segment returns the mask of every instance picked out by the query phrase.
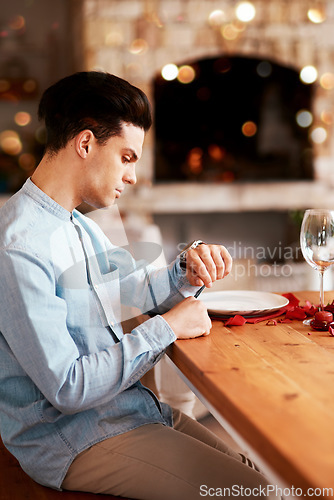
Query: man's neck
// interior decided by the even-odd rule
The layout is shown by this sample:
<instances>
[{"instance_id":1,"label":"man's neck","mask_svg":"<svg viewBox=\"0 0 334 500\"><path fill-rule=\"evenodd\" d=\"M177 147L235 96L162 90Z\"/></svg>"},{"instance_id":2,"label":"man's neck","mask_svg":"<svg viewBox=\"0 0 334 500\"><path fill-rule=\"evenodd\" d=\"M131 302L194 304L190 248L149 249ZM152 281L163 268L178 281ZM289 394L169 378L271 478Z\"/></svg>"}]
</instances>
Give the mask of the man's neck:
<instances>
[{"instance_id":1,"label":"man's neck","mask_svg":"<svg viewBox=\"0 0 334 500\"><path fill-rule=\"evenodd\" d=\"M31 179L34 184L51 198L68 211L72 212L75 207L79 205L81 201L76 193L76 187L74 179L74 168L73 163L69 162L68 154L66 154L65 150L61 150L58 154L52 155L46 153L37 167L32 176Z\"/></svg>"}]
</instances>

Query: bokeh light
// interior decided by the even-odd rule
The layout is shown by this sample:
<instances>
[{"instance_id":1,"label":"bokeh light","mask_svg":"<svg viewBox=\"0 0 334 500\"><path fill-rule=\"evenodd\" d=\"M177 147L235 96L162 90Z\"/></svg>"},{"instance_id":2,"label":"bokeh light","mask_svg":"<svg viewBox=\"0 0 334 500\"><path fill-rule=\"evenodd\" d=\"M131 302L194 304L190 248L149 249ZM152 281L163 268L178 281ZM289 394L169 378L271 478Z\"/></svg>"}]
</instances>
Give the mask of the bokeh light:
<instances>
[{"instance_id":1,"label":"bokeh light","mask_svg":"<svg viewBox=\"0 0 334 500\"><path fill-rule=\"evenodd\" d=\"M258 74L258 75L264 78L269 77L272 72L272 65L267 61L262 61L257 65L256 70Z\"/></svg>"},{"instance_id":2,"label":"bokeh light","mask_svg":"<svg viewBox=\"0 0 334 500\"><path fill-rule=\"evenodd\" d=\"M241 129L243 134L247 137L251 137L255 135L257 131L257 127L255 123L252 121L246 121L242 126L242 128Z\"/></svg>"},{"instance_id":3,"label":"bokeh light","mask_svg":"<svg viewBox=\"0 0 334 500\"><path fill-rule=\"evenodd\" d=\"M41 126L37 128L35 132L35 137L38 143L43 144L47 143L46 142L46 130L44 126Z\"/></svg>"},{"instance_id":4,"label":"bokeh light","mask_svg":"<svg viewBox=\"0 0 334 500\"><path fill-rule=\"evenodd\" d=\"M9 27L13 30L20 30L25 27L25 20L23 16L22 15L18 15L14 17L9 21Z\"/></svg>"},{"instance_id":5,"label":"bokeh light","mask_svg":"<svg viewBox=\"0 0 334 500\"><path fill-rule=\"evenodd\" d=\"M188 152L187 159L187 163L191 172L194 174L199 174L203 170L202 159L203 155L203 151L200 147L196 147L192 149Z\"/></svg>"},{"instance_id":6,"label":"bokeh light","mask_svg":"<svg viewBox=\"0 0 334 500\"><path fill-rule=\"evenodd\" d=\"M208 153L209 155L213 160L218 162L219 161L223 160L226 154L226 150L220 146L216 144L210 144L208 148Z\"/></svg>"},{"instance_id":7,"label":"bokeh light","mask_svg":"<svg viewBox=\"0 0 334 500\"><path fill-rule=\"evenodd\" d=\"M327 110L323 110L320 115L321 120L327 125L332 125L333 121L333 112Z\"/></svg>"},{"instance_id":8,"label":"bokeh light","mask_svg":"<svg viewBox=\"0 0 334 500\"><path fill-rule=\"evenodd\" d=\"M296 121L300 127L305 128L309 127L312 123L313 121L313 116L311 112L307 110L303 109L301 110L299 110L296 115Z\"/></svg>"},{"instance_id":9,"label":"bokeh light","mask_svg":"<svg viewBox=\"0 0 334 500\"><path fill-rule=\"evenodd\" d=\"M22 144L19 136L16 131L10 130L6 130L0 133L0 146L5 153L9 155L13 155L13 156L17 155L21 152L22 148Z\"/></svg>"},{"instance_id":10,"label":"bokeh light","mask_svg":"<svg viewBox=\"0 0 334 500\"><path fill-rule=\"evenodd\" d=\"M325 12L323 9L317 8L310 8L307 13L308 19L312 22L317 24L320 23L324 22L326 18Z\"/></svg>"},{"instance_id":11,"label":"bokeh light","mask_svg":"<svg viewBox=\"0 0 334 500\"><path fill-rule=\"evenodd\" d=\"M175 64L171 63L169 64L167 64L162 68L161 73L162 77L167 81L171 81L177 78L178 74L178 68Z\"/></svg>"},{"instance_id":12,"label":"bokeh light","mask_svg":"<svg viewBox=\"0 0 334 500\"><path fill-rule=\"evenodd\" d=\"M120 29L119 31L114 29L105 35L105 44L108 46L114 46L116 47L122 45L123 42L124 44L124 36L122 31Z\"/></svg>"},{"instance_id":13,"label":"bokeh light","mask_svg":"<svg viewBox=\"0 0 334 500\"><path fill-rule=\"evenodd\" d=\"M300 72L300 79L303 83L310 84L316 81L318 74L317 70L314 66L310 65L303 67L301 71Z\"/></svg>"},{"instance_id":14,"label":"bokeh light","mask_svg":"<svg viewBox=\"0 0 334 500\"><path fill-rule=\"evenodd\" d=\"M184 84L188 84L192 82L195 79L196 73L193 67L188 65L184 65L179 68L177 79Z\"/></svg>"},{"instance_id":15,"label":"bokeh light","mask_svg":"<svg viewBox=\"0 0 334 500\"><path fill-rule=\"evenodd\" d=\"M327 132L325 128L319 126L313 129L310 134L310 137L313 142L317 144L321 144L325 142L327 138Z\"/></svg>"},{"instance_id":16,"label":"bokeh light","mask_svg":"<svg viewBox=\"0 0 334 500\"><path fill-rule=\"evenodd\" d=\"M232 41L233 40L237 39L239 35L239 30L231 23L229 23L221 28L221 33L224 39Z\"/></svg>"},{"instance_id":17,"label":"bokeh light","mask_svg":"<svg viewBox=\"0 0 334 500\"><path fill-rule=\"evenodd\" d=\"M31 121L31 116L29 113L22 111L15 113L14 119L15 123L20 126L24 126L28 125Z\"/></svg>"},{"instance_id":18,"label":"bokeh light","mask_svg":"<svg viewBox=\"0 0 334 500\"><path fill-rule=\"evenodd\" d=\"M146 52L148 48L148 43L145 41L147 40L141 39L140 38L138 39L133 40L130 46L129 51L133 54L142 54Z\"/></svg>"},{"instance_id":19,"label":"bokeh light","mask_svg":"<svg viewBox=\"0 0 334 500\"><path fill-rule=\"evenodd\" d=\"M6 79L0 79L0 91L1 93L5 92L9 90L11 86L9 81Z\"/></svg>"},{"instance_id":20,"label":"bokeh light","mask_svg":"<svg viewBox=\"0 0 334 500\"><path fill-rule=\"evenodd\" d=\"M24 91L27 93L31 93L35 92L36 88L37 88L37 84L35 80L31 79L28 79L24 82L23 87Z\"/></svg>"},{"instance_id":21,"label":"bokeh light","mask_svg":"<svg viewBox=\"0 0 334 500\"><path fill-rule=\"evenodd\" d=\"M36 160L35 156L29 153L24 153L19 156L19 164L22 169L26 171L30 171L34 169L36 165Z\"/></svg>"},{"instance_id":22,"label":"bokeh light","mask_svg":"<svg viewBox=\"0 0 334 500\"><path fill-rule=\"evenodd\" d=\"M328 90L332 90L334 87L334 74L330 72L326 72L321 76L319 81L321 86L325 89Z\"/></svg>"},{"instance_id":23,"label":"bokeh light","mask_svg":"<svg viewBox=\"0 0 334 500\"><path fill-rule=\"evenodd\" d=\"M240 3L239 3L236 8L236 15L239 20L243 22L249 22L254 19L256 12L256 10L254 6L251 2L245 1Z\"/></svg>"},{"instance_id":24,"label":"bokeh light","mask_svg":"<svg viewBox=\"0 0 334 500\"><path fill-rule=\"evenodd\" d=\"M208 18L208 21L211 26L221 26L225 20L225 14L222 10L218 9L211 12Z\"/></svg>"}]
</instances>

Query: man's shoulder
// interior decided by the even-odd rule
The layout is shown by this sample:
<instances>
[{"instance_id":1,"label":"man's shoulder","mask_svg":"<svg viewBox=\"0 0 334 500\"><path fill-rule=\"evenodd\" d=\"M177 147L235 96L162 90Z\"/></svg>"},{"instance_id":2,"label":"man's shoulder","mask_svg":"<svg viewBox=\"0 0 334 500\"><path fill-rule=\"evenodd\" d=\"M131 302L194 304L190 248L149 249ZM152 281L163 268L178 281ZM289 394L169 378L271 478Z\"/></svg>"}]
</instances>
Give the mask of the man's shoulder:
<instances>
[{"instance_id":1,"label":"man's shoulder","mask_svg":"<svg viewBox=\"0 0 334 500\"><path fill-rule=\"evenodd\" d=\"M52 219L42 207L36 203L34 199L24 193L21 189L11 197L0 209L0 248L36 248L40 245L40 240L48 233L54 230Z\"/></svg>"}]
</instances>

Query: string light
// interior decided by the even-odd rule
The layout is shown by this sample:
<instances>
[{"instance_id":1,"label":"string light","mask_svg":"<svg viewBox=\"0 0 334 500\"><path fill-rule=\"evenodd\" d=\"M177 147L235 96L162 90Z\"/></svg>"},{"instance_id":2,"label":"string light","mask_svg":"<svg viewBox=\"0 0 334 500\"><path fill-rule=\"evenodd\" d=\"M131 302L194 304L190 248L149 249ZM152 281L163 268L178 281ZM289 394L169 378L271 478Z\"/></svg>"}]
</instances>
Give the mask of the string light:
<instances>
[{"instance_id":1,"label":"string light","mask_svg":"<svg viewBox=\"0 0 334 500\"><path fill-rule=\"evenodd\" d=\"M313 116L311 112L307 110L301 109L303 110L298 111L296 115L296 121L300 127L305 128L309 127L312 124L313 120Z\"/></svg>"},{"instance_id":2,"label":"string light","mask_svg":"<svg viewBox=\"0 0 334 500\"><path fill-rule=\"evenodd\" d=\"M24 126L28 125L31 121L31 116L29 113L22 111L15 113L14 119L15 123L20 126Z\"/></svg>"},{"instance_id":3,"label":"string light","mask_svg":"<svg viewBox=\"0 0 334 500\"><path fill-rule=\"evenodd\" d=\"M308 65L308 66L303 67L301 71L300 72L300 79L303 83L308 84L314 83L317 79L318 75L317 69L313 66L312 65Z\"/></svg>"},{"instance_id":4,"label":"string light","mask_svg":"<svg viewBox=\"0 0 334 500\"><path fill-rule=\"evenodd\" d=\"M242 133L247 137L251 137L255 135L257 131L257 127L255 123L252 121L246 121L242 126Z\"/></svg>"},{"instance_id":5,"label":"string light","mask_svg":"<svg viewBox=\"0 0 334 500\"><path fill-rule=\"evenodd\" d=\"M321 76L319 81L321 86L325 89L328 90L330 90L334 88L334 74L329 72L326 72Z\"/></svg>"},{"instance_id":6,"label":"string light","mask_svg":"<svg viewBox=\"0 0 334 500\"><path fill-rule=\"evenodd\" d=\"M326 17L324 10L319 8L310 8L307 13L308 19L312 22L317 24L321 23L325 21Z\"/></svg>"},{"instance_id":7,"label":"string light","mask_svg":"<svg viewBox=\"0 0 334 500\"><path fill-rule=\"evenodd\" d=\"M5 153L13 156L17 155L21 152L22 148L22 144L19 136L16 131L10 130L6 130L0 133L0 145L2 149Z\"/></svg>"},{"instance_id":8,"label":"string light","mask_svg":"<svg viewBox=\"0 0 334 500\"><path fill-rule=\"evenodd\" d=\"M243 22L249 22L254 19L256 12L256 10L254 6L251 2L245 1L240 3L239 3L236 8L236 15L239 20Z\"/></svg>"},{"instance_id":9,"label":"string light","mask_svg":"<svg viewBox=\"0 0 334 500\"><path fill-rule=\"evenodd\" d=\"M148 47L148 43L143 39L137 39L133 40L130 46L129 51L133 54L142 54L147 51Z\"/></svg>"},{"instance_id":10,"label":"string light","mask_svg":"<svg viewBox=\"0 0 334 500\"><path fill-rule=\"evenodd\" d=\"M184 84L188 84L192 82L195 78L196 74L194 68L188 65L184 65L179 68L177 79Z\"/></svg>"},{"instance_id":11,"label":"string light","mask_svg":"<svg viewBox=\"0 0 334 500\"><path fill-rule=\"evenodd\" d=\"M208 18L208 21L211 26L221 26L225 20L225 14L222 10L218 9L211 12Z\"/></svg>"},{"instance_id":12,"label":"string light","mask_svg":"<svg viewBox=\"0 0 334 500\"><path fill-rule=\"evenodd\" d=\"M171 81L177 78L178 74L178 68L175 64L171 63L169 64L167 64L162 68L161 73L162 77L167 81Z\"/></svg>"},{"instance_id":13,"label":"string light","mask_svg":"<svg viewBox=\"0 0 334 500\"><path fill-rule=\"evenodd\" d=\"M317 144L321 144L325 142L327 138L327 131L322 127L317 127L313 129L310 134L310 137L313 142Z\"/></svg>"}]
</instances>

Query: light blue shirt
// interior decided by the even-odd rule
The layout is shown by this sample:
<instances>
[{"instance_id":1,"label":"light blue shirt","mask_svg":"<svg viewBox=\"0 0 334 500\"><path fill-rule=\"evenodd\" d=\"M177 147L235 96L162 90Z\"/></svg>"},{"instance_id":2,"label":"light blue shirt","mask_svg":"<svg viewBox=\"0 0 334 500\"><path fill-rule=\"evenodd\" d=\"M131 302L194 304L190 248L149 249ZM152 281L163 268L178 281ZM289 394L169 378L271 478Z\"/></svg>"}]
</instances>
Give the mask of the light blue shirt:
<instances>
[{"instance_id":1,"label":"light blue shirt","mask_svg":"<svg viewBox=\"0 0 334 500\"><path fill-rule=\"evenodd\" d=\"M194 292L180 269L178 260L164 269L155 269L141 261L137 262L124 249L113 246L95 223L75 210L70 213L45 194L29 180L0 210L0 432L5 445L18 460L25 471L39 483L59 489L67 471L77 454L98 442L148 423L159 423L172 426L172 416L170 407L158 401L154 394L138 381L161 357L166 347L176 339L174 332L160 314ZM156 315L124 336L121 326L121 303Z\"/></svg>"}]
</instances>

